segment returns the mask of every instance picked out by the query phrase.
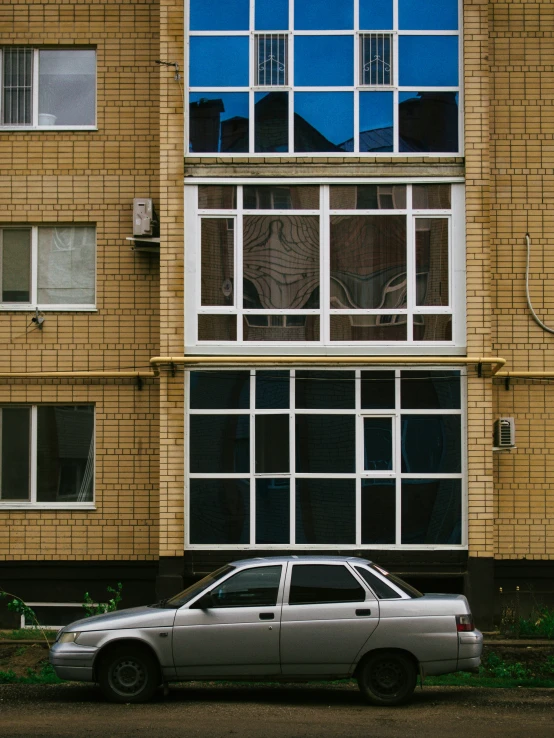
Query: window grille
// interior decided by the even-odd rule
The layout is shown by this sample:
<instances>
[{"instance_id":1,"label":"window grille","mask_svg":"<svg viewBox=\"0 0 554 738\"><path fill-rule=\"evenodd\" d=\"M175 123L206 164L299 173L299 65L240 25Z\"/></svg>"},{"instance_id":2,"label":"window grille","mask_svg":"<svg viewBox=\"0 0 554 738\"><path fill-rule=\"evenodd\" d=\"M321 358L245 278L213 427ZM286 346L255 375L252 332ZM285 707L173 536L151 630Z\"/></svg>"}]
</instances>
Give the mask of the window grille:
<instances>
[{"instance_id":1,"label":"window grille","mask_svg":"<svg viewBox=\"0 0 554 738\"><path fill-rule=\"evenodd\" d=\"M393 82L392 55L393 44L392 41L392 34L388 33L372 33L368 34L362 34L360 38L361 54L361 75L360 84L370 86L390 86Z\"/></svg>"},{"instance_id":2,"label":"window grille","mask_svg":"<svg viewBox=\"0 0 554 738\"><path fill-rule=\"evenodd\" d=\"M288 61L287 36L284 34L256 34L256 77L255 84L258 86L283 86L287 84L288 70Z\"/></svg>"},{"instance_id":3,"label":"window grille","mask_svg":"<svg viewBox=\"0 0 554 738\"><path fill-rule=\"evenodd\" d=\"M3 125L29 125L32 121L32 69L33 49L15 47L4 49L3 56Z\"/></svg>"}]
</instances>

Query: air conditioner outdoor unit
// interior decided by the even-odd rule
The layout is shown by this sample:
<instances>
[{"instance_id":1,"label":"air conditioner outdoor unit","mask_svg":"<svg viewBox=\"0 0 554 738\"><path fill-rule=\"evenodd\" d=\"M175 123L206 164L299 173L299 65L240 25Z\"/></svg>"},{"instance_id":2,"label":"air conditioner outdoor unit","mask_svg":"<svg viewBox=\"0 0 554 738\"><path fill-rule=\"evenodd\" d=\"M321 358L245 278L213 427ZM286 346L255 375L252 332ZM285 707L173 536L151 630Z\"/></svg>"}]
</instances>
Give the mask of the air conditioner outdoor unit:
<instances>
[{"instance_id":1,"label":"air conditioner outdoor unit","mask_svg":"<svg viewBox=\"0 0 554 738\"><path fill-rule=\"evenodd\" d=\"M152 198L133 198L133 236L146 236L151 237L157 235L157 228L158 224Z\"/></svg>"},{"instance_id":2,"label":"air conditioner outdoor unit","mask_svg":"<svg viewBox=\"0 0 554 738\"><path fill-rule=\"evenodd\" d=\"M494 447L500 449L511 448L515 447L515 420L511 417L504 417L496 420L494 424Z\"/></svg>"}]
</instances>

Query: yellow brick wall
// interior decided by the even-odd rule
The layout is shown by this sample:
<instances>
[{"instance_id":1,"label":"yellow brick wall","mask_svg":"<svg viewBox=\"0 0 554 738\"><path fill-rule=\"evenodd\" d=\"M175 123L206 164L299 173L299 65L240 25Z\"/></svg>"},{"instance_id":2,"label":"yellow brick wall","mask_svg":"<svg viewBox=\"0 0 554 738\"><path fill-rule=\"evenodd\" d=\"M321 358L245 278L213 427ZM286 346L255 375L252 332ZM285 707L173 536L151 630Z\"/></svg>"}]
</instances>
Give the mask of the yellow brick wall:
<instances>
[{"instance_id":1,"label":"yellow brick wall","mask_svg":"<svg viewBox=\"0 0 554 738\"><path fill-rule=\"evenodd\" d=\"M530 279L531 297L536 311L549 326L554 326L554 252L552 248L554 228L553 124L554 120L554 46L553 42L554 6L551 2L494 1L490 3L491 43L491 147L492 169L491 224L493 304L493 351L507 359L509 370L554 370L554 336L543 331L531 318L525 301L525 233L529 231L532 241ZM554 381L514 381L507 392L502 382L495 382L495 416L515 416L517 450L495 454L496 499L495 516L497 535L496 558L554 559L554 432Z\"/></svg>"},{"instance_id":2,"label":"yellow brick wall","mask_svg":"<svg viewBox=\"0 0 554 738\"><path fill-rule=\"evenodd\" d=\"M149 0L96 0L92 3L4 0L0 5L0 45L81 45L97 49L97 131L42 131L0 132L0 197L3 204L0 223L91 223L97 226L97 312L48 312L41 331L30 326L31 312L0 312L0 372L147 369L149 358L159 352L159 267L156 259L134 253L124 238L132 234L132 198L147 195L159 200L159 72L158 4ZM0 402L93 402L96 407L96 511L0 511L0 558L91 559L141 559L157 557L158 547L159 404L157 386L148 381L141 392L129 381L1 380Z\"/></svg>"}]
</instances>

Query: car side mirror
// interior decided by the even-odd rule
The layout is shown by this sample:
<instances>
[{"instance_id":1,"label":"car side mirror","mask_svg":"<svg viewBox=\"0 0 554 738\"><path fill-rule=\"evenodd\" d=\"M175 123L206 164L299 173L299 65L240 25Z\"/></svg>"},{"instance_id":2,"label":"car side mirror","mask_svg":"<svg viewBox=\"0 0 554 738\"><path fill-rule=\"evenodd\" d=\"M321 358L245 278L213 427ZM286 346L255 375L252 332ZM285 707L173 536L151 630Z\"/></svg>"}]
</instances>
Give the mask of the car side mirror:
<instances>
[{"instance_id":1,"label":"car side mirror","mask_svg":"<svg viewBox=\"0 0 554 738\"><path fill-rule=\"evenodd\" d=\"M198 600L191 606L191 609L203 609L201 610L209 609L214 607L214 603L213 598L211 592L207 592Z\"/></svg>"}]
</instances>

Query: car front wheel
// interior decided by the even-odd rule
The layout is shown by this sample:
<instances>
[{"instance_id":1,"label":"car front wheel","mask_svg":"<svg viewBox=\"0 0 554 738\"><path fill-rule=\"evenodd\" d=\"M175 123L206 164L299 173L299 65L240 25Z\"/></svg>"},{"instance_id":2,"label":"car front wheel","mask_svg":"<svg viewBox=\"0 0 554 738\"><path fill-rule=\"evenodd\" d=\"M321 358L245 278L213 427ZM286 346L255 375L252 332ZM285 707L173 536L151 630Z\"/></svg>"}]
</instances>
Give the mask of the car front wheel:
<instances>
[{"instance_id":1,"label":"car front wheel","mask_svg":"<svg viewBox=\"0 0 554 738\"><path fill-rule=\"evenodd\" d=\"M359 687L366 700L375 705L388 706L398 705L408 701L412 695L416 685L417 674L415 665L409 657L401 653L391 652L382 652L370 656L360 669L358 677Z\"/></svg>"},{"instance_id":2,"label":"car front wheel","mask_svg":"<svg viewBox=\"0 0 554 738\"><path fill-rule=\"evenodd\" d=\"M160 671L157 661L149 652L142 648L130 646L122 646L110 652L101 660L98 672L98 682L105 697L112 702L129 703L145 702L151 699L160 683Z\"/></svg>"}]
</instances>

